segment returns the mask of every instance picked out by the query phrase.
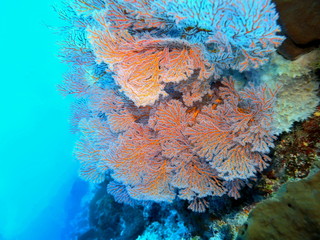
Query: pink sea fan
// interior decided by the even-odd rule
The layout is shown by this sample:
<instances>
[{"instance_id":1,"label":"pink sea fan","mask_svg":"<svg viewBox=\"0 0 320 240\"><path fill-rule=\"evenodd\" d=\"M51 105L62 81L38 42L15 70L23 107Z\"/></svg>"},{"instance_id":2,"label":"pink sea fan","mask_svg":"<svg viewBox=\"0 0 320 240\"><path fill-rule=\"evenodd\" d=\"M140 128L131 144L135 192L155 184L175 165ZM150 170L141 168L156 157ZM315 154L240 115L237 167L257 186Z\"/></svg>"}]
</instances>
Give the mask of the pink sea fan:
<instances>
[{"instance_id":1,"label":"pink sea fan","mask_svg":"<svg viewBox=\"0 0 320 240\"><path fill-rule=\"evenodd\" d=\"M241 91L236 90L232 79L223 79L221 87L215 89L213 81L227 69L243 70L260 66L284 39L276 35L279 29L276 23L277 15L273 4L268 0L256 1L252 0L210 1L176 0L172 1L156 0L78 0L72 2L66 11L73 15L59 14L71 23L65 28L68 40L63 43L63 60L71 65L71 71L59 87L64 95L71 94L77 98L73 116L74 129L79 130L80 137L75 148L75 156L80 162L80 176L86 180L96 183L104 182L106 175L114 179L108 186L108 192L114 196L116 201L131 204L142 203L149 200L157 202L171 202L176 198L188 200L191 211L203 212L208 206L207 197L227 194L235 198L240 197L239 191L257 172L265 169L270 159L267 155L275 138L272 124L273 106L276 92L271 92L264 87L251 85Z\"/></svg>"},{"instance_id":2,"label":"pink sea fan","mask_svg":"<svg viewBox=\"0 0 320 240\"><path fill-rule=\"evenodd\" d=\"M269 148L273 146L272 142L275 138L272 126L272 107L275 97L275 92L267 92L265 87L255 88L255 91L252 86L238 93L234 88L234 83L231 79L223 81L224 87L220 88L220 94L223 102L216 109L214 105L204 107L201 111L197 119L197 124L189 128L186 132L189 136L191 141L195 146L200 156L207 158L213 168L216 168L219 172L221 177L227 180L238 179L246 179L253 176L257 170L261 171L266 166L269 159L264 153L268 152Z\"/></svg>"},{"instance_id":3,"label":"pink sea fan","mask_svg":"<svg viewBox=\"0 0 320 240\"><path fill-rule=\"evenodd\" d=\"M91 42L98 61L102 61L111 65L111 69L115 72L115 81L119 84L126 95L138 106L144 106L153 104L158 99L160 95L166 96L168 94L164 91L165 83L172 82L179 82L188 78L196 70L200 70L198 78L202 80L210 76L211 66L203 57L202 50L200 45L192 44L192 45L185 41L178 39L173 39L167 38L159 39L147 36L141 40L129 34L129 32L124 30L114 33L112 33L107 23L104 23L103 30L93 29L89 29Z\"/></svg>"}]
</instances>

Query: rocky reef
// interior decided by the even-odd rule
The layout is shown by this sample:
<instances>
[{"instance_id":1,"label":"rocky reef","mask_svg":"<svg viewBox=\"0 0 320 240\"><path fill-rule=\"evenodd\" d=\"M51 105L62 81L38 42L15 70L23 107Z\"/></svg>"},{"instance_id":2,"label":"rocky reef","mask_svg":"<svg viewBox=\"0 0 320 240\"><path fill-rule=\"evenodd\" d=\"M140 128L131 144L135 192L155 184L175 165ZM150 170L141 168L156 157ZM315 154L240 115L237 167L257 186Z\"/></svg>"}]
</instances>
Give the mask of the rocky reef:
<instances>
[{"instance_id":1,"label":"rocky reef","mask_svg":"<svg viewBox=\"0 0 320 240\"><path fill-rule=\"evenodd\" d=\"M314 174L306 179L295 182L289 182L281 187L274 197L261 202L255 207L249 215L248 221L242 228L237 239L256 240L284 239L297 240L308 239L313 240L320 239L320 185L320 171Z\"/></svg>"}]
</instances>

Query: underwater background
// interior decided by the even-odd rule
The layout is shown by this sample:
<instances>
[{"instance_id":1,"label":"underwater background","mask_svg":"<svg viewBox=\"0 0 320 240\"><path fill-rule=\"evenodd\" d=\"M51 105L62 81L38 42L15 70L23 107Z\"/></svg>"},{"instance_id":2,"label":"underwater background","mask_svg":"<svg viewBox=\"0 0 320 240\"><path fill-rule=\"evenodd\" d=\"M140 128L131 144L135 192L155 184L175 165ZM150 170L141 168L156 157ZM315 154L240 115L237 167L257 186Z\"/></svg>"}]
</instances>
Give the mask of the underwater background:
<instances>
[{"instance_id":1,"label":"underwater background","mask_svg":"<svg viewBox=\"0 0 320 240\"><path fill-rule=\"evenodd\" d=\"M84 173L80 179L78 175L84 160L79 164L73 153L76 141L80 146L79 134L73 134L70 130L70 107L74 102L71 98L62 96L58 90L68 69L67 64L61 62L61 41L66 39L59 33L59 27L66 25L59 18L53 7L57 5L57 1L18 1L1 3L4 10L0 17L2 56L0 65L2 69L0 103L1 116L0 133L0 240L114 239L159 240L163 239L222 240L236 239L236 232L240 232L237 239L255 239L248 237L241 238L248 226L246 221L252 209L262 209L262 217L258 214L252 214L264 225L266 221L272 222L274 215L267 210L278 208L277 212L287 207L299 210L297 214L276 217L279 228L291 229L283 223L283 219L297 219L295 223L287 222L289 226L306 230L299 233L291 232L292 236L306 240L311 232L311 240L319 237L319 214L313 209L318 209L319 185L319 174L310 181L300 181L299 185L285 185L279 195L275 193L284 183L305 178L319 169L320 139L319 125L320 119L319 96L319 81L320 55L318 50L295 62L287 61L279 55L273 55L269 63L258 70L242 74L234 74L235 79L240 82L257 77L274 89L279 80L285 87L281 91L275 115L278 122L277 134L283 133L275 142L270 154L273 160L271 167L258 174L258 181L252 186L240 186L235 191L229 186L229 196L215 197L209 199L210 206L206 213L201 213L208 203L200 201L193 205L181 200L170 204L164 203L130 207L131 200L116 192L121 188L102 172L103 177ZM79 127L81 134L86 135L86 125L95 129L95 122L83 120ZM133 99L141 105L153 103L159 96L158 92L144 102L138 97ZM303 213L307 207L309 211L307 215L309 226L301 225L300 208ZM272 196L282 200L280 204L270 201L256 208L256 204ZM251 230L261 232L261 227L250 222ZM303 194L305 189L314 192L313 198ZM187 39L194 43L208 36L199 36L199 39ZM92 42L97 45L95 51L99 52L100 41ZM305 206L298 207L298 202L303 202L307 199ZM103 88L110 82L101 80ZM182 22L180 27L194 22ZM309 119L297 125L293 122ZM90 181L99 184L88 184L83 178ZM87 0L99 4L100 0ZM104 169L105 166L97 164L98 168ZM115 198L106 192L108 188ZM266 229L271 235L274 230ZM173 198L170 192L167 199ZM164 110L164 104L158 110ZM104 96L98 91L97 96ZM172 101L167 107L174 105ZM103 59L103 53L98 58ZM121 204L126 201L129 205Z\"/></svg>"},{"instance_id":2,"label":"underwater background","mask_svg":"<svg viewBox=\"0 0 320 240\"><path fill-rule=\"evenodd\" d=\"M69 121L69 102L57 92L57 85L61 80L66 67L58 58L58 44L59 37L50 26L57 26L61 23L53 9L54 1L18 1L1 1L2 13L0 17L2 54L0 67L2 72L1 81L1 87L0 154L0 239L11 240L15 239L36 240L48 239L53 240L59 239L65 226L65 221L76 207L77 201L71 191L74 183L77 179L77 165L72 156L74 137L70 132ZM73 207L71 203L76 203Z\"/></svg>"}]
</instances>

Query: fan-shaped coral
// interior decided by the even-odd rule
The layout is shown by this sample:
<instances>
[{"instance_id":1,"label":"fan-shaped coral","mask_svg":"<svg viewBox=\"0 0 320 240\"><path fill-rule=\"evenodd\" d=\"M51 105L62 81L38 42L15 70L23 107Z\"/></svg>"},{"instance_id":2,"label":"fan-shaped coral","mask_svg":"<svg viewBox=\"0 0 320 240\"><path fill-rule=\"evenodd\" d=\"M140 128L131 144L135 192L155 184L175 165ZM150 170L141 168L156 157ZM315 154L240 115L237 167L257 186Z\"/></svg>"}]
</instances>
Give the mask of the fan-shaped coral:
<instances>
[{"instance_id":1,"label":"fan-shaped coral","mask_svg":"<svg viewBox=\"0 0 320 240\"><path fill-rule=\"evenodd\" d=\"M268 59L268 55L284 40L278 35L277 14L272 3L268 0L195 1L187 0L111 0L106 3L99 0L77 0L68 10L70 17L63 13L59 14L72 24L64 29L70 29L63 51L65 61L71 64L71 74L67 74L64 83L59 87L63 93L76 95L78 104L74 116L74 127L80 130L80 138L76 145L75 156L80 162L80 174L84 179L97 183L105 180L106 174L115 179L108 184L108 191L118 201L133 205L150 201L171 202L177 198L188 200L193 211L203 212L209 204L205 197L227 194L236 198L240 197L239 191L257 171L262 171L270 160L266 154L273 145L274 133L272 123L273 105L276 92L269 91L263 86L250 85L242 91L235 90L233 78L224 78L219 87L214 86L213 82L228 69L245 70L258 67Z\"/></svg>"}]
</instances>

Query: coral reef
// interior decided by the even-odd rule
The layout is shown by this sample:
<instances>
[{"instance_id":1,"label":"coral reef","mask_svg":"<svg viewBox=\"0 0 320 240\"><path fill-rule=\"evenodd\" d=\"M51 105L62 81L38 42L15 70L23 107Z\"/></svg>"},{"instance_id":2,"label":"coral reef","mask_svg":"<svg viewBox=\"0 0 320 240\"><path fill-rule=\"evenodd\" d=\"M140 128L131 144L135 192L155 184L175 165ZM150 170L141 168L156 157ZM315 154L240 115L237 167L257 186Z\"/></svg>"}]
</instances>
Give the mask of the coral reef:
<instances>
[{"instance_id":1,"label":"coral reef","mask_svg":"<svg viewBox=\"0 0 320 240\"><path fill-rule=\"evenodd\" d=\"M273 121L273 106L277 89L270 91L266 87L250 84L241 91L235 89L233 77L223 78L218 88L212 82L229 69L241 71L258 67L267 61L269 56L284 39L276 33L280 31L276 23L278 17L273 4L269 0L259 1L191 1L185 0L168 2L151 0L147 1L113 0L106 3L91 0L87 1L76 1L59 14L71 24L65 28L68 38L63 44L63 59L71 64L71 72L66 75L64 83L59 86L63 94L72 94L78 99L73 106L72 129L81 133L75 148L75 156L80 162L80 177L95 183L103 182L109 173L114 180L108 184L108 190L118 202L131 204L146 204L150 201L161 202L171 202L177 197L188 200L190 210L203 213L208 205L206 197L226 194L239 199L239 190L267 166L270 159L267 154L275 139Z\"/></svg>"},{"instance_id":2,"label":"coral reef","mask_svg":"<svg viewBox=\"0 0 320 240\"><path fill-rule=\"evenodd\" d=\"M318 107L316 112L307 120L301 123L297 124L291 132L286 134L283 134L280 139L274 150L273 162L270 167L273 176L281 182L285 182L289 179L295 179L304 178L308 176L311 170L313 165L320 159L320 146L319 142L320 136L320 108Z\"/></svg>"},{"instance_id":3,"label":"coral reef","mask_svg":"<svg viewBox=\"0 0 320 240\"><path fill-rule=\"evenodd\" d=\"M143 234L139 236L136 240L147 240L151 239L158 240L166 239L169 240L184 239L188 239L190 238L190 234L189 229L185 226L183 221L179 220L179 216L175 210L170 211L170 215L166 217L166 221L163 223L161 223L157 221L152 222L146 229Z\"/></svg>"},{"instance_id":4,"label":"coral reef","mask_svg":"<svg viewBox=\"0 0 320 240\"><path fill-rule=\"evenodd\" d=\"M241 190L242 198L234 200L225 196L211 199L208 201L210 205L208 212L199 214L190 212L187 208L187 204L182 202L175 202L172 204L159 204L148 205L143 208L135 206L135 210L115 202L110 195L105 193L106 182L102 183L100 187L94 192L94 197L90 197L91 204L83 207L85 212L89 211L91 216L86 219L90 223L86 227L80 222L74 230L78 232L78 239L93 239L98 236L98 232L104 236L110 227L115 230L112 236L116 239L120 237L120 233L117 229L122 229L120 225L124 222L122 221L109 221L106 216L116 216L115 219L127 214L131 217L130 212L138 210L140 213L135 212L136 215L143 216L143 221L140 230L135 237L146 238L149 236L153 236L164 239L170 239L171 235L180 234L177 239L196 239L200 240L205 239L216 240L235 239L239 231L246 222L249 213L256 205L260 201L272 195L284 183L288 180L303 178L310 173L315 166L319 166L319 146L320 108L308 120L294 126L290 133L282 134L280 138L276 143L275 150L272 157L273 160L270 166L263 173L255 185L251 188L246 187ZM131 230L130 221L126 225ZM117 209L116 212L109 209Z\"/></svg>"},{"instance_id":5,"label":"coral reef","mask_svg":"<svg viewBox=\"0 0 320 240\"><path fill-rule=\"evenodd\" d=\"M83 207L84 211L82 215L86 216L79 216L77 220L77 225L74 226L73 231L68 237L68 239L86 240L101 239L111 239L126 240L135 239L144 232L146 221L143 215L142 207L137 207L133 208L127 205L123 205L115 202L112 196L105 191L106 184L102 184L99 188L94 189L91 196Z\"/></svg>"},{"instance_id":6,"label":"coral reef","mask_svg":"<svg viewBox=\"0 0 320 240\"><path fill-rule=\"evenodd\" d=\"M144 124L135 121L138 117L138 113L121 105L119 100L117 105L111 105L117 109L103 105L103 111L109 114L107 119L96 117L81 120L79 126L81 133L81 137L76 146L75 153L81 164L80 174L84 178L94 182L103 182L106 171L111 170L111 175L116 182L111 182L108 189L120 202L129 202L129 196L135 200L148 201L173 201L177 192L180 198L189 200L191 209L201 212L206 208L206 201L201 198L212 195L220 196L225 193L237 198L239 196L238 191L246 180L254 176L256 172L264 169L270 159L265 155L273 145L272 108L275 92L268 92L266 88L256 88L252 86L238 93L233 86L233 81L225 80L219 92L219 103L205 106L195 114L191 112L177 100L171 100L162 102L149 113L148 121ZM92 108L94 112L101 112L100 108L107 100L100 96L98 103L93 103L98 109Z\"/></svg>"},{"instance_id":7,"label":"coral reef","mask_svg":"<svg viewBox=\"0 0 320 240\"><path fill-rule=\"evenodd\" d=\"M99 183L89 206L89 226L78 234L80 239L234 239L239 228L246 220L249 212L257 203L270 195L289 179L306 177L319 155L319 112L302 124L293 126L294 122L307 119L316 109L319 102L316 70L320 61L318 50L292 62L285 60L274 52L283 41L277 21L278 17L274 4L267 0L256 1L252 0L210 1L175 0L171 1L156 0L75 0L57 12L68 23L61 31L67 38L62 44L61 58L71 66L59 88L63 95L72 95L76 98L72 106L71 130L80 135L73 153L80 163L80 176L89 182ZM294 133L280 135L294 128ZM130 221L135 216L136 222Z\"/></svg>"},{"instance_id":8,"label":"coral reef","mask_svg":"<svg viewBox=\"0 0 320 240\"><path fill-rule=\"evenodd\" d=\"M298 58L297 60L293 61L286 60L280 55L276 53L272 54L268 63L256 70L246 73L246 78L252 81L257 81L257 79L267 85L271 89L276 89L280 87L280 89L277 95L273 116L277 135L289 131L295 122L307 119L316 109L320 101L319 94L319 83L317 74L318 64L320 61L320 53L319 49Z\"/></svg>"}]
</instances>

